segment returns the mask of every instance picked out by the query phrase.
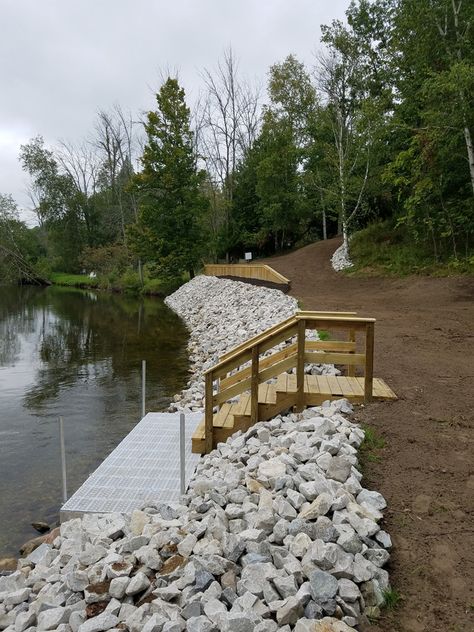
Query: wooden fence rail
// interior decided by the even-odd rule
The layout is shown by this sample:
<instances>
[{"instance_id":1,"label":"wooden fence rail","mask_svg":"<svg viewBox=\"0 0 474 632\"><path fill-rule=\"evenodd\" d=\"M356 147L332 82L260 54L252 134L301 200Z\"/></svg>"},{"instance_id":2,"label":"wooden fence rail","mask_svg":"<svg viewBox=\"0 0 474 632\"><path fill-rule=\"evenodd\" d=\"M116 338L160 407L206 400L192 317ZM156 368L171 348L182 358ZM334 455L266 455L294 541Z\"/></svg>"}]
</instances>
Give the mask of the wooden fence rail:
<instances>
[{"instance_id":1,"label":"wooden fence rail","mask_svg":"<svg viewBox=\"0 0 474 632\"><path fill-rule=\"evenodd\" d=\"M290 285L290 280L285 277L269 266L264 264L256 264L251 263L247 264L206 264L204 267L204 274L214 276L228 276L246 279L253 279L269 283L288 286Z\"/></svg>"}]
</instances>

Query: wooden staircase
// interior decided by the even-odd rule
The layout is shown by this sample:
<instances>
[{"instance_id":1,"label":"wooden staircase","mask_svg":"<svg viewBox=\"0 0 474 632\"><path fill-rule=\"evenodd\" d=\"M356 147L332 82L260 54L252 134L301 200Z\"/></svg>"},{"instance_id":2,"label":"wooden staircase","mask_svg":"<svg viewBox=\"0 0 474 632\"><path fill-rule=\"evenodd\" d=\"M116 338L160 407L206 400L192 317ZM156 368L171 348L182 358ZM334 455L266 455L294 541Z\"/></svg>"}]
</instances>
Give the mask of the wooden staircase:
<instances>
[{"instance_id":1,"label":"wooden staircase","mask_svg":"<svg viewBox=\"0 0 474 632\"><path fill-rule=\"evenodd\" d=\"M220 358L218 363L206 372L205 415L192 437L192 452L205 453L239 430L245 431L257 421L267 420L290 408L301 410L305 407L319 405L326 400L344 397L353 402L365 402L375 399L397 399L395 394L380 378L373 378L374 319L359 318L352 313L314 312L297 312L295 316L280 323L237 347ZM347 366L347 375L333 376L304 374L305 363L331 363ZM348 331L348 340L306 340L306 329ZM358 338L364 338L364 353L357 353ZM358 364L364 368L364 377L355 376L355 368ZM286 346L270 354L259 357L285 342ZM295 366L296 373L288 373ZM296 342L291 341L296 336Z\"/></svg>"}]
</instances>

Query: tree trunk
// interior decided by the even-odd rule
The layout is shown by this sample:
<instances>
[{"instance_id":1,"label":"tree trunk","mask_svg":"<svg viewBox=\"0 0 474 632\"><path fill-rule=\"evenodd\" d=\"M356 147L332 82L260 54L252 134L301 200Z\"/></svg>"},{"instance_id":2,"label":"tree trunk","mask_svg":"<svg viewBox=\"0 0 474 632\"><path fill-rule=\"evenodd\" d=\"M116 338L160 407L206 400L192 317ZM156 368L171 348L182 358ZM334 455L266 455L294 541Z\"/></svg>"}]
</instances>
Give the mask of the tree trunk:
<instances>
[{"instance_id":1,"label":"tree trunk","mask_svg":"<svg viewBox=\"0 0 474 632\"><path fill-rule=\"evenodd\" d=\"M323 239L326 240L327 240L327 228L326 213L324 209L323 209L322 213L322 217L323 235Z\"/></svg>"}]
</instances>

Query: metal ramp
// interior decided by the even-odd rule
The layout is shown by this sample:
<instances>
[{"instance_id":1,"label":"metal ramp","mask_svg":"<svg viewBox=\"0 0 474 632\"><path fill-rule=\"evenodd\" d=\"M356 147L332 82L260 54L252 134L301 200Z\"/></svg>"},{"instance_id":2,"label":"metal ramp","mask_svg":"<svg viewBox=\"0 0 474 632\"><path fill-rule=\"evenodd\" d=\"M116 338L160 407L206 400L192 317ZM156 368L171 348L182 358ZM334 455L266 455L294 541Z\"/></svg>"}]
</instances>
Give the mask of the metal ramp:
<instances>
[{"instance_id":1,"label":"metal ramp","mask_svg":"<svg viewBox=\"0 0 474 632\"><path fill-rule=\"evenodd\" d=\"M129 513L135 509L142 507L148 502L171 502L178 501L180 496L180 476L179 413L148 413L119 444L62 507L60 511L61 522L88 513ZM187 486L193 474L200 457L191 451L191 438L202 417L202 413L187 413L185 419L186 434L185 449L185 478Z\"/></svg>"}]
</instances>

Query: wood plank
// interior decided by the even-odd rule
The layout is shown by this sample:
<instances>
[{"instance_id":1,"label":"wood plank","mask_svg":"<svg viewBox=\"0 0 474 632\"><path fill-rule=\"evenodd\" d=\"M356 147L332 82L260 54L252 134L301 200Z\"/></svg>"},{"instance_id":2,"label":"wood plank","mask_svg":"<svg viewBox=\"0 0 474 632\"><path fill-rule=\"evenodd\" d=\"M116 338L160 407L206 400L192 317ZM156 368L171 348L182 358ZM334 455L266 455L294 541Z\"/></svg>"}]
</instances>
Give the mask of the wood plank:
<instances>
[{"instance_id":1,"label":"wood plank","mask_svg":"<svg viewBox=\"0 0 474 632\"><path fill-rule=\"evenodd\" d=\"M223 390L216 394L213 398L213 405L217 405L223 403L247 390L249 390L251 386L251 378L248 378L228 388Z\"/></svg>"},{"instance_id":2,"label":"wood plank","mask_svg":"<svg viewBox=\"0 0 474 632\"><path fill-rule=\"evenodd\" d=\"M271 366L281 360L283 360L296 353L297 345L295 343L289 345L282 350L269 356L262 358L260 358L259 363L260 370L264 369ZM221 380L221 389L223 389L233 385L241 380L251 376L251 367L249 366L228 377ZM262 377L259 379L267 379Z\"/></svg>"},{"instance_id":3,"label":"wood plank","mask_svg":"<svg viewBox=\"0 0 474 632\"><path fill-rule=\"evenodd\" d=\"M305 346L307 351L313 351L320 350L330 352L332 351L337 352L351 352L355 351L355 342L348 341L326 340L322 341L306 340Z\"/></svg>"},{"instance_id":4,"label":"wood plank","mask_svg":"<svg viewBox=\"0 0 474 632\"><path fill-rule=\"evenodd\" d=\"M349 399L354 393L353 389L350 382L346 377L342 376L338 376L337 378L342 390L343 395Z\"/></svg>"},{"instance_id":5,"label":"wood plank","mask_svg":"<svg viewBox=\"0 0 474 632\"><path fill-rule=\"evenodd\" d=\"M356 334L355 330L351 329L349 332L349 341L354 345L354 349L350 351L353 353L357 352L356 351ZM348 369L347 369L349 377L354 377L356 373L355 372L355 366L353 365L348 365Z\"/></svg>"},{"instance_id":6,"label":"wood plank","mask_svg":"<svg viewBox=\"0 0 474 632\"><path fill-rule=\"evenodd\" d=\"M356 316L358 312L350 312L328 311L316 311L298 310L296 313L297 316L303 318L324 316L337 317Z\"/></svg>"},{"instance_id":7,"label":"wood plank","mask_svg":"<svg viewBox=\"0 0 474 632\"><path fill-rule=\"evenodd\" d=\"M205 374L209 373L213 374L214 379L221 377L226 377L228 373L234 369L239 367L251 360L251 350L245 350L240 352L234 356L228 358L223 361L221 361L205 372Z\"/></svg>"},{"instance_id":8,"label":"wood plank","mask_svg":"<svg viewBox=\"0 0 474 632\"><path fill-rule=\"evenodd\" d=\"M269 384L269 387L267 393L267 398L265 404L275 404L276 402L276 391L275 384Z\"/></svg>"},{"instance_id":9,"label":"wood plank","mask_svg":"<svg viewBox=\"0 0 474 632\"><path fill-rule=\"evenodd\" d=\"M317 379L318 376L314 375L307 375L307 386L306 388L308 393L313 394L319 393L320 391Z\"/></svg>"},{"instance_id":10,"label":"wood plank","mask_svg":"<svg viewBox=\"0 0 474 632\"><path fill-rule=\"evenodd\" d=\"M296 375L292 374L288 374L287 391L289 393L296 393L297 391L297 379Z\"/></svg>"},{"instance_id":11,"label":"wood plank","mask_svg":"<svg viewBox=\"0 0 474 632\"><path fill-rule=\"evenodd\" d=\"M256 344L252 349L251 381L250 385L251 409L251 419L252 423L258 423L258 401L259 379L259 348Z\"/></svg>"},{"instance_id":12,"label":"wood plank","mask_svg":"<svg viewBox=\"0 0 474 632\"><path fill-rule=\"evenodd\" d=\"M328 380L327 381L327 376L323 375L319 375L321 376L316 376L320 392L325 395L330 395L331 393L331 389Z\"/></svg>"},{"instance_id":13,"label":"wood plank","mask_svg":"<svg viewBox=\"0 0 474 632\"><path fill-rule=\"evenodd\" d=\"M292 323L296 323L295 317L292 316L274 325L263 332L254 336L246 341L235 347L225 354L222 355L219 360L224 361L234 356L244 349L251 348L255 344L259 343L273 334L279 331Z\"/></svg>"},{"instance_id":14,"label":"wood plank","mask_svg":"<svg viewBox=\"0 0 474 632\"><path fill-rule=\"evenodd\" d=\"M294 337L297 333L297 326L296 322L290 326L287 326L279 332L273 334L270 339L266 339L259 344L260 352L263 353L268 350L274 347L280 343L290 339Z\"/></svg>"},{"instance_id":15,"label":"wood plank","mask_svg":"<svg viewBox=\"0 0 474 632\"><path fill-rule=\"evenodd\" d=\"M248 404L250 400L250 394L248 393L243 393L240 397L235 409L235 415L244 415Z\"/></svg>"},{"instance_id":16,"label":"wood plank","mask_svg":"<svg viewBox=\"0 0 474 632\"><path fill-rule=\"evenodd\" d=\"M339 384L337 376L326 376L329 386L332 395L335 395L342 396L342 392L341 385Z\"/></svg>"},{"instance_id":17,"label":"wood plank","mask_svg":"<svg viewBox=\"0 0 474 632\"><path fill-rule=\"evenodd\" d=\"M355 395L359 396L363 396L364 392L363 385L359 383L358 379L353 376L347 378L350 382L352 388Z\"/></svg>"},{"instance_id":18,"label":"wood plank","mask_svg":"<svg viewBox=\"0 0 474 632\"><path fill-rule=\"evenodd\" d=\"M205 436L204 440L205 446L205 452L208 453L213 450L213 378L212 372L205 375Z\"/></svg>"},{"instance_id":19,"label":"wood plank","mask_svg":"<svg viewBox=\"0 0 474 632\"><path fill-rule=\"evenodd\" d=\"M287 392L287 383L288 375L287 373L283 373L276 377L278 378L277 379L276 390L278 394L278 392Z\"/></svg>"},{"instance_id":20,"label":"wood plank","mask_svg":"<svg viewBox=\"0 0 474 632\"><path fill-rule=\"evenodd\" d=\"M224 403L218 412L214 415L213 424L213 428L220 428L224 426L226 422L228 416L232 408L232 403Z\"/></svg>"},{"instance_id":21,"label":"wood plank","mask_svg":"<svg viewBox=\"0 0 474 632\"><path fill-rule=\"evenodd\" d=\"M306 321L304 318L300 318L298 323L297 354L296 372L297 390L297 398L296 411L302 411L304 407L304 389L305 375L304 371L305 365L305 350L306 328Z\"/></svg>"},{"instance_id":22,"label":"wood plank","mask_svg":"<svg viewBox=\"0 0 474 632\"><path fill-rule=\"evenodd\" d=\"M266 396L268 391L269 384L265 382L261 384L259 384L258 391L258 402L263 404L266 400Z\"/></svg>"},{"instance_id":23,"label":"wood plank","mask_svg":"<svg viewBox=\"0 0 474 632\"><path fill-rule=\"evenodd\" d=\"M366 358L364 354L346 353L307 352L304 355L305 362L309 363L322 364L320 363L329 364L354 365L365 365Z\"/></svg>"},{"instance_id":24,"label":"wood plank","mask_svg":"<svg viewBox=\"0 0 474 632\"><path fill-rule=\"evenodd\" d=\"M192 436L193 440L195 438L199 440L204 439L205 433L205 418L203 417L201 421L195 430Z\"/></svg>"},{"instance_id":25,"label":"wood plank","mask_svg":"<svg viewBox=\"0 0 474 632\"><path fill-rule=\"evenodd\" d=\"M296 366L297 361L297 357L294 353L293 355L267 368L260 372L259 377L260 381L265 381L271 378L276 377L287 370Z\"/></svg>"},{"instance_id":26,"label":"wood plank","mask_svg":"<svg viewBox=\"0 0 474 632\"><path fill-rule=\"evenodd\" d=\"M367 322L366 327L365 350L366 361L365 364L365 374L364 397L366 402L370 402L373 395L373 378L374 356L374 322Z\"/></svg>"}]
</instances>

